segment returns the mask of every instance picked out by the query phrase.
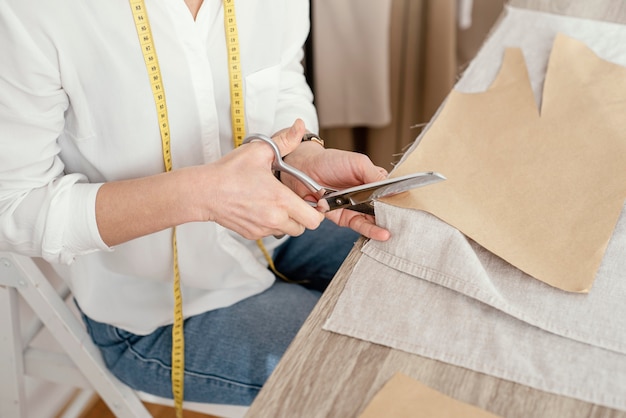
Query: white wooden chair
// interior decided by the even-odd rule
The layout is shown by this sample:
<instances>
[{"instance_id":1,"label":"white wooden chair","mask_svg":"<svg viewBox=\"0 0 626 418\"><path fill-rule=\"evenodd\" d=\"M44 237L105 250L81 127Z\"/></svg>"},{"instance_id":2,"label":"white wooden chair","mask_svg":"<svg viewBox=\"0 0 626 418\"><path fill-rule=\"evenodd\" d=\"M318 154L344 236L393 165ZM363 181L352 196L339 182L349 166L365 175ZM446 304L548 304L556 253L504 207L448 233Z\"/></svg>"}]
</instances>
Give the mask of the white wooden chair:
<instances>
[{"instance_id":1,"label":"white wooden chair","mask_svg":"<svg viewBox=\"0 0 626 418\"><path fill-rule=\"evenodd\" d=\"M157 397L133 390L114 377L106 367L97 348L90 339L80 318L72 307L70 292L63 282L43 260L0 251L0 417L29 418L24 385L27 376L95 391L118 418L146 418L151 416L141 401L169 405L174 405L172 400ZM184 402L185 409L216 416L232 418L244 416L248 407ZM33 339L42 331L49 331L60 347L50 350L32 345ZM35 322L25 327L20 318L19 298L23 298L35 315Z\"/></svg>"}]
</instances>

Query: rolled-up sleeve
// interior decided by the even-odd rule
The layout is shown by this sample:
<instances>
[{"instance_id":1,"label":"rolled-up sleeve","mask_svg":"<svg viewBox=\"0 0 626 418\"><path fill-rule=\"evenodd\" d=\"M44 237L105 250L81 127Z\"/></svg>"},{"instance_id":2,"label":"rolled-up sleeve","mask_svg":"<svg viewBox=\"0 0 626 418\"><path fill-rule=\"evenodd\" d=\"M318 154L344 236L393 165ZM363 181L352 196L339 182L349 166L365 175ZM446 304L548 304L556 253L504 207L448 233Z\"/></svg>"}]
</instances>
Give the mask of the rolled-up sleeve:
<instances>
[{"instance_id":1,"label":"rolled-up sleeve","mask_svg":"<svg viewBox=\"0 0 626 418\"><path fill-rule=\"evenodd\" d=\"M64 127L64 115L70 103L61 86L61 80L53 49L44 52L46 46L34 41L24 23L17 18L9 2L1 2L0 7L0 51L14 59L3 61L0 71L0 248L33 256L40 256L51 262L70 264L78 255L108 248L99 235L95 217L95 198L100 184L88 184L86 176L79 174L64 175L64 163L59 158L60 149L57 140Z\"/></svg>"}]
</instances>

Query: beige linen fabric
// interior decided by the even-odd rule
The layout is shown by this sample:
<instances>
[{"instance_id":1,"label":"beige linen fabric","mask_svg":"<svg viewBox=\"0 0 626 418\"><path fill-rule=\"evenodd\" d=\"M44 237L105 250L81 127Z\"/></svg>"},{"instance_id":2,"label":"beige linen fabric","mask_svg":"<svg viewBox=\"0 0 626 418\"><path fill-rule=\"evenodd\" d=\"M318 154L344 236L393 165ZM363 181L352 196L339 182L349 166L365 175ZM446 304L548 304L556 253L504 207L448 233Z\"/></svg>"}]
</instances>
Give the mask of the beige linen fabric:
<instances>
[{"instance_id":1,"label":"beige linen fabric","mask_svg":"<svg viewBox=\"0 0 626 418\"><path fill-rule=\"evenodd\" d=\"M559 336L528 324L456 291L395 269L364 254L359 261L324 329L452 364L556 394L626 411L626 355Z\"/></svg>"},{"instance_id":2,"label":"beige linen fabric","mask_svg":"<svg viewBox=\"0 0 626 418\"><path fill-rule=\"evenodd\" d=\"M626 279L626 211L622 211L590 292L586 294L564 292L532 278L483 248L455 229L427 213L379 203L376 208L378 222L391 230L393 237L387 243L368 242L359 261L324 329L411 352L551 392L626 411ZM548 57L556 34L562 32L582 40L606 60L626 65L626 28L620 25L563 17L509 8L505 18L456 87L464 92L483 91L493 81L505 47L521 47L526 59L536 100L540 97Z\"/></svg>"},{"instance_id":3,"label":"beige linen fabric","mask_svg":"<svg viewBox=\"0 0 626 418\"><path fill-rule=\"evenodd\" d=\"M408 276L421 279L447 288L481 302L523 322L562 337L616 352L626 357L626 279L626 212L622 213L600 269L594 288L589 294L577 294L565 292L537 281L486 250L454 228L423 212L385 206L378 211L378 223L394 231L393 238L385 243L369 242L363 247L363 253L370 259ZM386 282L386 277L375 277L379 285Z\"/></svg>"}]
</instances>

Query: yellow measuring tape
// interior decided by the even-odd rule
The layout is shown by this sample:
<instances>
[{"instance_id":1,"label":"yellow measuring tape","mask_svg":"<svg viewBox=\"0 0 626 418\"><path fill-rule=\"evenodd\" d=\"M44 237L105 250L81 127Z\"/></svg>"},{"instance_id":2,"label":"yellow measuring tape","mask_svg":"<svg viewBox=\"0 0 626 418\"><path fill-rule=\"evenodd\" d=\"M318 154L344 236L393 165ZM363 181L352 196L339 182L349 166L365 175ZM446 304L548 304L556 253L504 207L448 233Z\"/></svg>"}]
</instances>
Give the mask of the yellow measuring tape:
<instances>
[{"instance_id":1,"label":"yellow measuring tape","mask_svg":"<svg viewBox=\"0 0 626 418\"><path fill-rule=\"evenodd\" d=\"M233 137L233 141L235 148L242 145L245 135L245 121L244 102L240 59L239 42L235 11L234 0L224 0L224 19L225 33L227 48L230 89L231 107L231 121Z\"/></svg>"},{"instance_id":2,"label":"yellow measuring tape","mask_svg":"<svg viewBox=\"0 0 626 418\"><path fill-rule=\"evenodd\" d=\"M165 96L160 69L145 5L143 0L129 0L133 15L143 55L148 73L156 107L162 144L162 150L165 169L168 173L172 168L169 123ZM178 264L178 257L176 237L176 229L172 227L173 270L174 278L173 288L174 292L174 322L172 332L172 369L171 376L173 397L175 402L176 416L180 418L184 415L182 407L184 394L184 340L182 302L182 294L180 286L180 274Z\"/></svg>"},{"instance_id":3,"label":"yellow measuring tape","mask_svg":"<svg viewBox=\"0 0 626 418\"><path fill-rule=\"evenodd\" d=\"M163 158L166 171L172 171L169 123L165 96L160 69L145 5L144 0L129 0L133 15L156 106L162 145ZM231 104L231 118L234 146L238 148L242 144L245 137L245 122L244 101L240 61L239 43L234 4L234 0L224 0L224 22L228 55ZM172 332L172 390L175 404L177 418L183 417L184 379L184 342L182 300L176 236L176 229L172 228L173 267L174 275L174 322ZM290 280L276 270L272 259L260 238L257 243L274 274L286 281Z\"/></svg>"},{"instance_id":4,"label":"yellow measuring tape","mask_svg":"<svg viewBox=\"0 0 626 418\"><path fill-rule=\"evenodd\" d=\"M234 0L224 0L224 20L225 34L227 47L231 105L231 121L233 136L233 141L235 148L242 145L245 135L245 120L244 101L241 70L239 42L235 11ZM265 247L262 240L255 241L263 254L270 268L274 274L283 280L289 282L291 281L276 269L271 256Z\"/></svg>"}]
</instances>

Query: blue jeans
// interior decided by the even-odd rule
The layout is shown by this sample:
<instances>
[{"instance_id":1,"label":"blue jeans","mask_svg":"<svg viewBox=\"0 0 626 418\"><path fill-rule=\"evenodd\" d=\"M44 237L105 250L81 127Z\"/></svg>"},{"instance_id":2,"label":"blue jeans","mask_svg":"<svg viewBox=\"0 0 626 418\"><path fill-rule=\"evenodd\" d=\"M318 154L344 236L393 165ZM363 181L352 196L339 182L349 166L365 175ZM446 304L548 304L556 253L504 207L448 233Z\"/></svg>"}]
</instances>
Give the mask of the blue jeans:
<instances>
[{"instance_id":1,"label":"blue jeans","mask_svg":"<svg viewBox=\"0 0 626 418\"><path fill-rule=\"evenodd\" d=\"M275 251L274 259L277 269L291 279L304 282L298 285L277 280L268 290L229 307L212 311L186 319L184 324L185 346L185 361L184 396L187 401L242 405L249 405L255 397L318 300L322 291L330 281L358 238L358 234L348 228L340 228L326 219L315 231L306 231L302 236L290 238ZM112 326L95 321L83 315L89 334L102 353L107 367L122 381L133 388L162 397L171 398L171 326L162 327L147 336L136 335Z\"/></svg>"}]
</instances>

